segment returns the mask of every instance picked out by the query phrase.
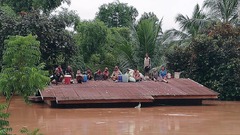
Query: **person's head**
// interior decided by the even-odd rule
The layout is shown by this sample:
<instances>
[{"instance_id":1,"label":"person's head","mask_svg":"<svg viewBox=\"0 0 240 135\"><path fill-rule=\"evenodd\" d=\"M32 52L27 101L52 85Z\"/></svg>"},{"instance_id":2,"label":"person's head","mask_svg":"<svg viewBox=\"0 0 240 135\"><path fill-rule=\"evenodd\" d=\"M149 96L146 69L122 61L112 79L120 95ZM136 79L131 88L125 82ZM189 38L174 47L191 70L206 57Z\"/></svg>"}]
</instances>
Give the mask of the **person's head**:
<instances>
[{"instance_id":1,"label":"person's head","mask_svg":"<svg viewBox=\"0 0 240 135\"><path fill-rule=\"evenodd\" d=\"M61 65L58 65L58 68L61 68Z\"/></svg>"},{"instance_id":2,"label":"person's head","mask_svg":"<svg viewBox=\"0 0 240 135\"><path fill-rule=\"evenodd\" d=\"M91 71L88 67L87 72L88 73L92 72Z\"/></svg>"},{"instance_id":3,"label":"person's head","mask_svg":"<svg viewBox=\"0 0 240 135\"><path fill-rule=\"evenodd\" d=\"M108 71L108 67L105 67L105 71Z\"/></svg>"},{"instance_id":4,"label":"person's head","mask_svg":"<svg viewBox=\"0 0 240 135\"><path fill-rule=\"evenodd\" d=\"M115 66L114 69L114 71L118 71L118 66Z\"/></svg>"},{"instance_id":5,"label":"person's head","mask_svg":"<svg viewBox=\"0 0 240 135\"><path fill-rule=\"evenodd\" d=\"M55 73L58 73L59 71L59 69L57 68L55 68Z\"/></svg>"},{"instance_id":6,"label":"person's head","mask_svg":"<svg viewBox=\"0 0 240 135\"><path fill-rule=\"evenodd\" d=\"M134 69L134 71L137 71L137 66L135 66Z\"/></svg>"},{"instance_id":7,"label":"person's head","mask_svg":"<svg viewBox=\"0 0 240 135\"><path fill-rule=\"evenodd\" d=\"M165 70L165 66L163 66L162 65L161 70Z\"/></svg>"},{"instance_id":8,"label":"person's head","mask_svg":"<svg viewBox=\"0 0 240 135\"><path fill-rule=\"evenodd\" d=\"M149 57L148 52L147 54L146 52L145 57Z\"/></svg>"},{"instance_id":9,"label":"person's head","mask_svg":"<svg viewBox=\"0 0 240 135\"><path fill-rule=\"evenodd\" d=\"M71 66L67 66L67 69L70 70L71 70Z\"/></svg>"}]
</instances>

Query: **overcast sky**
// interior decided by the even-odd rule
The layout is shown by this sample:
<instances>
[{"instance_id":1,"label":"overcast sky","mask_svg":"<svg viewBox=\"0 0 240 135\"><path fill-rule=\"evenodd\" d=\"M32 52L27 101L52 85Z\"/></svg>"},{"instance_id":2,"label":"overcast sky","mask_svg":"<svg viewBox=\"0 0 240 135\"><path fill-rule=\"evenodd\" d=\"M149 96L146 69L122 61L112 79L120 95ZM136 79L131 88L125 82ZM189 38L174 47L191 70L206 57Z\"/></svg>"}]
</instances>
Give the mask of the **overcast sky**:
<instances>
[{"instance_id":1,"label":"overcast sky","mask_svg":"<svg viewBox=\"0 0 240 135\"><path fill-rule=\"evenodd\" d=\"M139 14L138 19L145 12L154 12L160 20L163 16L163 23L162 27L164 31L165 30L173 28L178 28L178 26L175 22L175 18L179 12L180 13L184 15L192 16L191 15L194 8L194 6L198 3L201 7L204 0L120 0L120 2L125 3L129 3L127 4L134 7L138 10ZM112 2L115 0L71 0L71 5L69 6L63 6L76 11L79 15L81 19L84 19L89 20L94 19L97 11L98 13L98 8L103 4Z\"/></svg>"}]
</instances>

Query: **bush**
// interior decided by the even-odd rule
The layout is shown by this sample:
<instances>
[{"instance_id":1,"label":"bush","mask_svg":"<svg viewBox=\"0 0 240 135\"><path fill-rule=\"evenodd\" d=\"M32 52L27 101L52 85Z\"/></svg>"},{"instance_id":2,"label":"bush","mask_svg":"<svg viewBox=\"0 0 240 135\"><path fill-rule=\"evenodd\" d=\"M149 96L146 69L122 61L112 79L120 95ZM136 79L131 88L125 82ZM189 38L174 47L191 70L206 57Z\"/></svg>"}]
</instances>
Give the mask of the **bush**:
<instances>
[{"instance_id":1,"label":"bush","mask_svg":"<svg viewBox=\"0 0 240 135\"><path fill-rule=\"evenodd\" d=\"M167 54L167 59L171 66L168 68L175 70L180 70L186 72L187 76L200 83L220 93L220 99L229 100L239 100L240 90L240 42L239 37L240 33L240 29L227 24L222 24L216 26L212 28L210 33L199 35L193 40L189 47L182 49L177 49L171 54Z\"/></svg>"}]
</instances>

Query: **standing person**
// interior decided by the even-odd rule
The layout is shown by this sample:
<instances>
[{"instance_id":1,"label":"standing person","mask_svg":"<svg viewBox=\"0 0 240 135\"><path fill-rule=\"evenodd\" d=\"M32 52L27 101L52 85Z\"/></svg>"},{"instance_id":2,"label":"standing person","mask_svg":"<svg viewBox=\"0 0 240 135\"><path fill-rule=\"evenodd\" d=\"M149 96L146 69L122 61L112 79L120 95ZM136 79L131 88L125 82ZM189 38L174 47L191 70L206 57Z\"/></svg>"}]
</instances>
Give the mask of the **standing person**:
<instances>
[{"instance_id":1,"label":"standing person","mask_svg":"<svg viewBox=\"0 0 240 135\"><path fill-rule=\"evenodd\" d=\"M118 76L122 74L118 67L119 66L115 66L113 72L111 76L111 78L113 81L117 81L118 80Z\"/></svg>"},{"instance_id":2,"label":"standing person","mask_svg":"<svg viewBox=\"0 0 240 135\"><path fill-rule=\"evenodd\" d=\"M105 70L103 72L103 79L106 80L109 78L109 74L108 67L105 67Z\"/></svg>"},{"instance_id":3,"label":"standing person","mask_svg":"<svg viewBox=\"0 0 240 135\"><path fill-rule=\"evenodd\" d=\"M164 82L168 83L167 78L167 69L166 71L165 66L162 66L160 71L159 74L160 79Z\"/></svg>"},{"instance_id":4,"label":"standing person","mask_svg":"<svg viewBox=\"0 0 240 135\"><path fill-rule=\"evenodd\" d=\"M145 76L149 76L149 72L151 67L151 60L148 54L148 53L145 54L144 63L144 70Z\"/></svg>"}]
</instances>

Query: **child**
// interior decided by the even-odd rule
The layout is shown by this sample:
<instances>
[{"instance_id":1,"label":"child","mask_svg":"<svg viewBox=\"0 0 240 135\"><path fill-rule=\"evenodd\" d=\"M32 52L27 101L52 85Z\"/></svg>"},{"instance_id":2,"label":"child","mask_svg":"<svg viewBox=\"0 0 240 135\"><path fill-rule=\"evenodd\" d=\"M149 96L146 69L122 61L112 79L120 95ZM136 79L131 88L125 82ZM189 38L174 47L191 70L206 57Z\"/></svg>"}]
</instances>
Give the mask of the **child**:
<instances>
[{"instance_id":1,"label":"child","mask_svg":"<svg viewBox=\"0 0 240 135\"><path fill-rule=\"evenodd\" d=\"M164 66L162 66L160 71L159 74L160 79L164 82L168 83L167 78L167 71Z\"/></svg>"}]
</instances>

